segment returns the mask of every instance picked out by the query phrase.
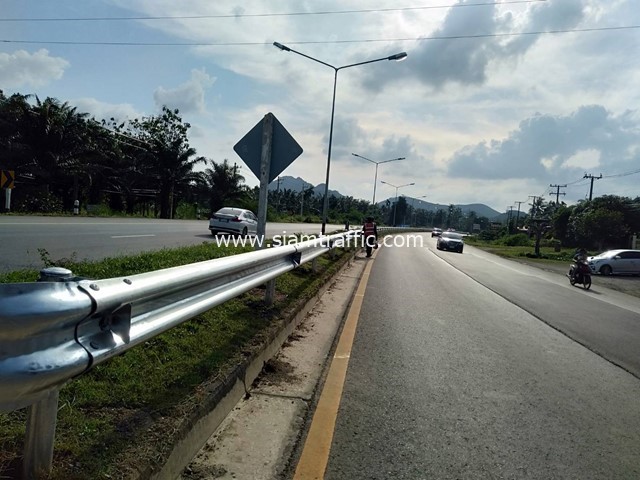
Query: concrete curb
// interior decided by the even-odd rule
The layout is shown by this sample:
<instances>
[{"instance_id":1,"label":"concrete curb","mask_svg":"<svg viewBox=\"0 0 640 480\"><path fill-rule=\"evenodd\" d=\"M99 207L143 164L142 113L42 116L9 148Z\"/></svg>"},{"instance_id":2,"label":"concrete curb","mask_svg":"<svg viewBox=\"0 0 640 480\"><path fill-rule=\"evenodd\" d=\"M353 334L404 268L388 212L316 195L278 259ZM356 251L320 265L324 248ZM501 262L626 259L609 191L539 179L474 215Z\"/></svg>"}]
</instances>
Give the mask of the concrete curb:
<instances>
[{"instance_id":1,"label":"concrete curb","mask_svg":"<svg viewBox=\"0 0 640 480\"><path fill-rule=\"evenodd\" d=\"M180 439L172 446L171 452L157 471L158 465L143 467L134 478L138 480L159 480L178 477L232 410L247 393L251 385L262 371L265 363L275 356L295 329L305 318L338 277L348 268L354 260L357 252L353 252L347 260L340 268L320 289L289 318L285 319L282 328L272 334L258 352L236 367L224 378L213 385L206 395L203 402L190 418L186 419L179 432Z\"/></svg>"}]
</instances>

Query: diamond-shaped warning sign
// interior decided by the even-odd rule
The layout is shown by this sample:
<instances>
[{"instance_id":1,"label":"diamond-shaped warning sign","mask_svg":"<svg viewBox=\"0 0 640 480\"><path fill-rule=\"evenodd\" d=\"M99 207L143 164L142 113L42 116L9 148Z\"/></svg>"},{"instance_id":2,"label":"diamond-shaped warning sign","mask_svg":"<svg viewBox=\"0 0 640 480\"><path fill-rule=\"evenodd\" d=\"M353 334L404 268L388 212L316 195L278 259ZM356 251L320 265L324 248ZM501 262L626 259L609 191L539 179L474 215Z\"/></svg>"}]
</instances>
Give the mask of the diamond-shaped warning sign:
<instances>
[{"instance_id":1,"label":"diamond-shaped warning sign","mask_svg":"<svg viewBox=\"0 0 640 480\"><path fill-rule=\"evenodd\" d=\"M274 115L273 120L272 152L271 157L269 177L268 182L270 183L296 159L303 151L301 147L278 120ZM258 179L260 178L261 155L262 149L263 120L260 120L233 148Z\"/></svg>"}]
</instances>

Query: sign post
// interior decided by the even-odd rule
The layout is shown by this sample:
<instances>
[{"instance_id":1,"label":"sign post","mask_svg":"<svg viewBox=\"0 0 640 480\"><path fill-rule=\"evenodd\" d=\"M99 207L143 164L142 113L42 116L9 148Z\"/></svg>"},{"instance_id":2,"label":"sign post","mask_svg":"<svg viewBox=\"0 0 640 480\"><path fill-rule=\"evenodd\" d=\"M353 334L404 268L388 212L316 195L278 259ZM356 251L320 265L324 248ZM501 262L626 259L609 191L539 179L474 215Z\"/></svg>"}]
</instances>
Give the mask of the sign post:
<instances>
[{"instance_id":1,"label":"sign post","mask_svg":"<svg viewBox=\"0 0 640 480\"><path fill-rule=\"evenodd\" d=\"M11 206L11 191L14 187L14 171L10 170L0 170L0 188L5 190L5 195L4 210L9 213Z\"/></svg>"},{"instance_id":2,"label":"sign post","mask_svg":"<svg viewBox=\"0 0 640 480\"><path fill-rule=\"evenodd\" d=\"M261 153L260 178L257 235L260 240L258 243L258 248L266 248L266 227L267 217L268 195L269 176L271 165L273 130L273 115L269 112L263 119L262 140ZM265 305L272 305L275 297L275 279L267 281L265 295Z\"/></svg>"},{"instance_id":3,"label":"sign post","mask_svg":"<svg viewBox=\"0 0 640 480\"><path fill-rule=\"evenodd\" d=\"M268 185L302 153L302 149L272 113L268 112L261 121L257 124L233 147L235 151L256 176L260 180L257 233L259 240L257 248L266 248L266 228L268 197ZM272 304L275 296L275 279L267 283L265 301L268 305Z\"/></svg>"}]
</instances>

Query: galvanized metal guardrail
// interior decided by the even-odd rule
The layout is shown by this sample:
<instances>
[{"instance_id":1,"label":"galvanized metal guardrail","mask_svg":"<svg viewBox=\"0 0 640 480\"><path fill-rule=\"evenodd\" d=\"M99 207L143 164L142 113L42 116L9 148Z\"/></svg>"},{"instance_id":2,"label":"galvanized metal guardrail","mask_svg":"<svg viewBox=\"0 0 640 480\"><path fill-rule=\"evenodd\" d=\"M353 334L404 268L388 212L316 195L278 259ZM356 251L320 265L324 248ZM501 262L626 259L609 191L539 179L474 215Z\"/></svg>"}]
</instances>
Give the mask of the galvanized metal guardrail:
<instances>
[{"instance_id":1,"label":"galvanized metal guardrail","mask_svg":"<svg viewBox=\"0 0 640 480\"><path fill-rule=\"evenodd\" d=\"M23 466L25 476L30 479L50 470L52 461L59 391L63 385L91 368L226 301L265 283L319 256L335 247L357 242L359 231L349 231L303 242L130 276L100 280L79 279L63 269L47 269L38 283L0 284L0 412L8 412L29 406Z\"/></svg>"},{"instance_id":2,"label":"galvanized metal guardrail","mask_svg":"<svg viewBox=\"0 0 640 480\"><path fill-rule=\"evenodd\" d=\"M80 279L65 269L47 269L37 283L0 284L0 412L8 412L29 406L23 463L25 477L33 478L51 469L59 390L65 383L103 362L253 288L264 284L336 247L358 244L362 237L359 229L293 244L135 275L101 280ZM410 229L380 228L379 233L396 233Z\"/></svg>"}]
</instances>

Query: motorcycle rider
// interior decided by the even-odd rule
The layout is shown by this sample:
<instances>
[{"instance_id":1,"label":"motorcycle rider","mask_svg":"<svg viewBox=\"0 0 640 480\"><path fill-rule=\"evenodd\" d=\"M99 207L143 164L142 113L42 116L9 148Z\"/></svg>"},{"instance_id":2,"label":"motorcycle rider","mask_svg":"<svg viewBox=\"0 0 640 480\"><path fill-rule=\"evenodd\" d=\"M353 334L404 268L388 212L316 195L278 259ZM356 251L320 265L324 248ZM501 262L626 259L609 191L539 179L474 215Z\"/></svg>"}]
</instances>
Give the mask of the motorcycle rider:
<instances>
[{"instance_id":1,"label":"motorcycle rider","mask_svg":"<svg viewBox=\"0 0 640 480\"><path fill-rule=\"evenodd\" d=\"M573 260L576 266L573 270L573 276L574 280L576 280L581 267L581 265L587 265L588 252L585 248L581 247L582 248L577 249L573 257Z\"/></svg>"}]
</instances>

